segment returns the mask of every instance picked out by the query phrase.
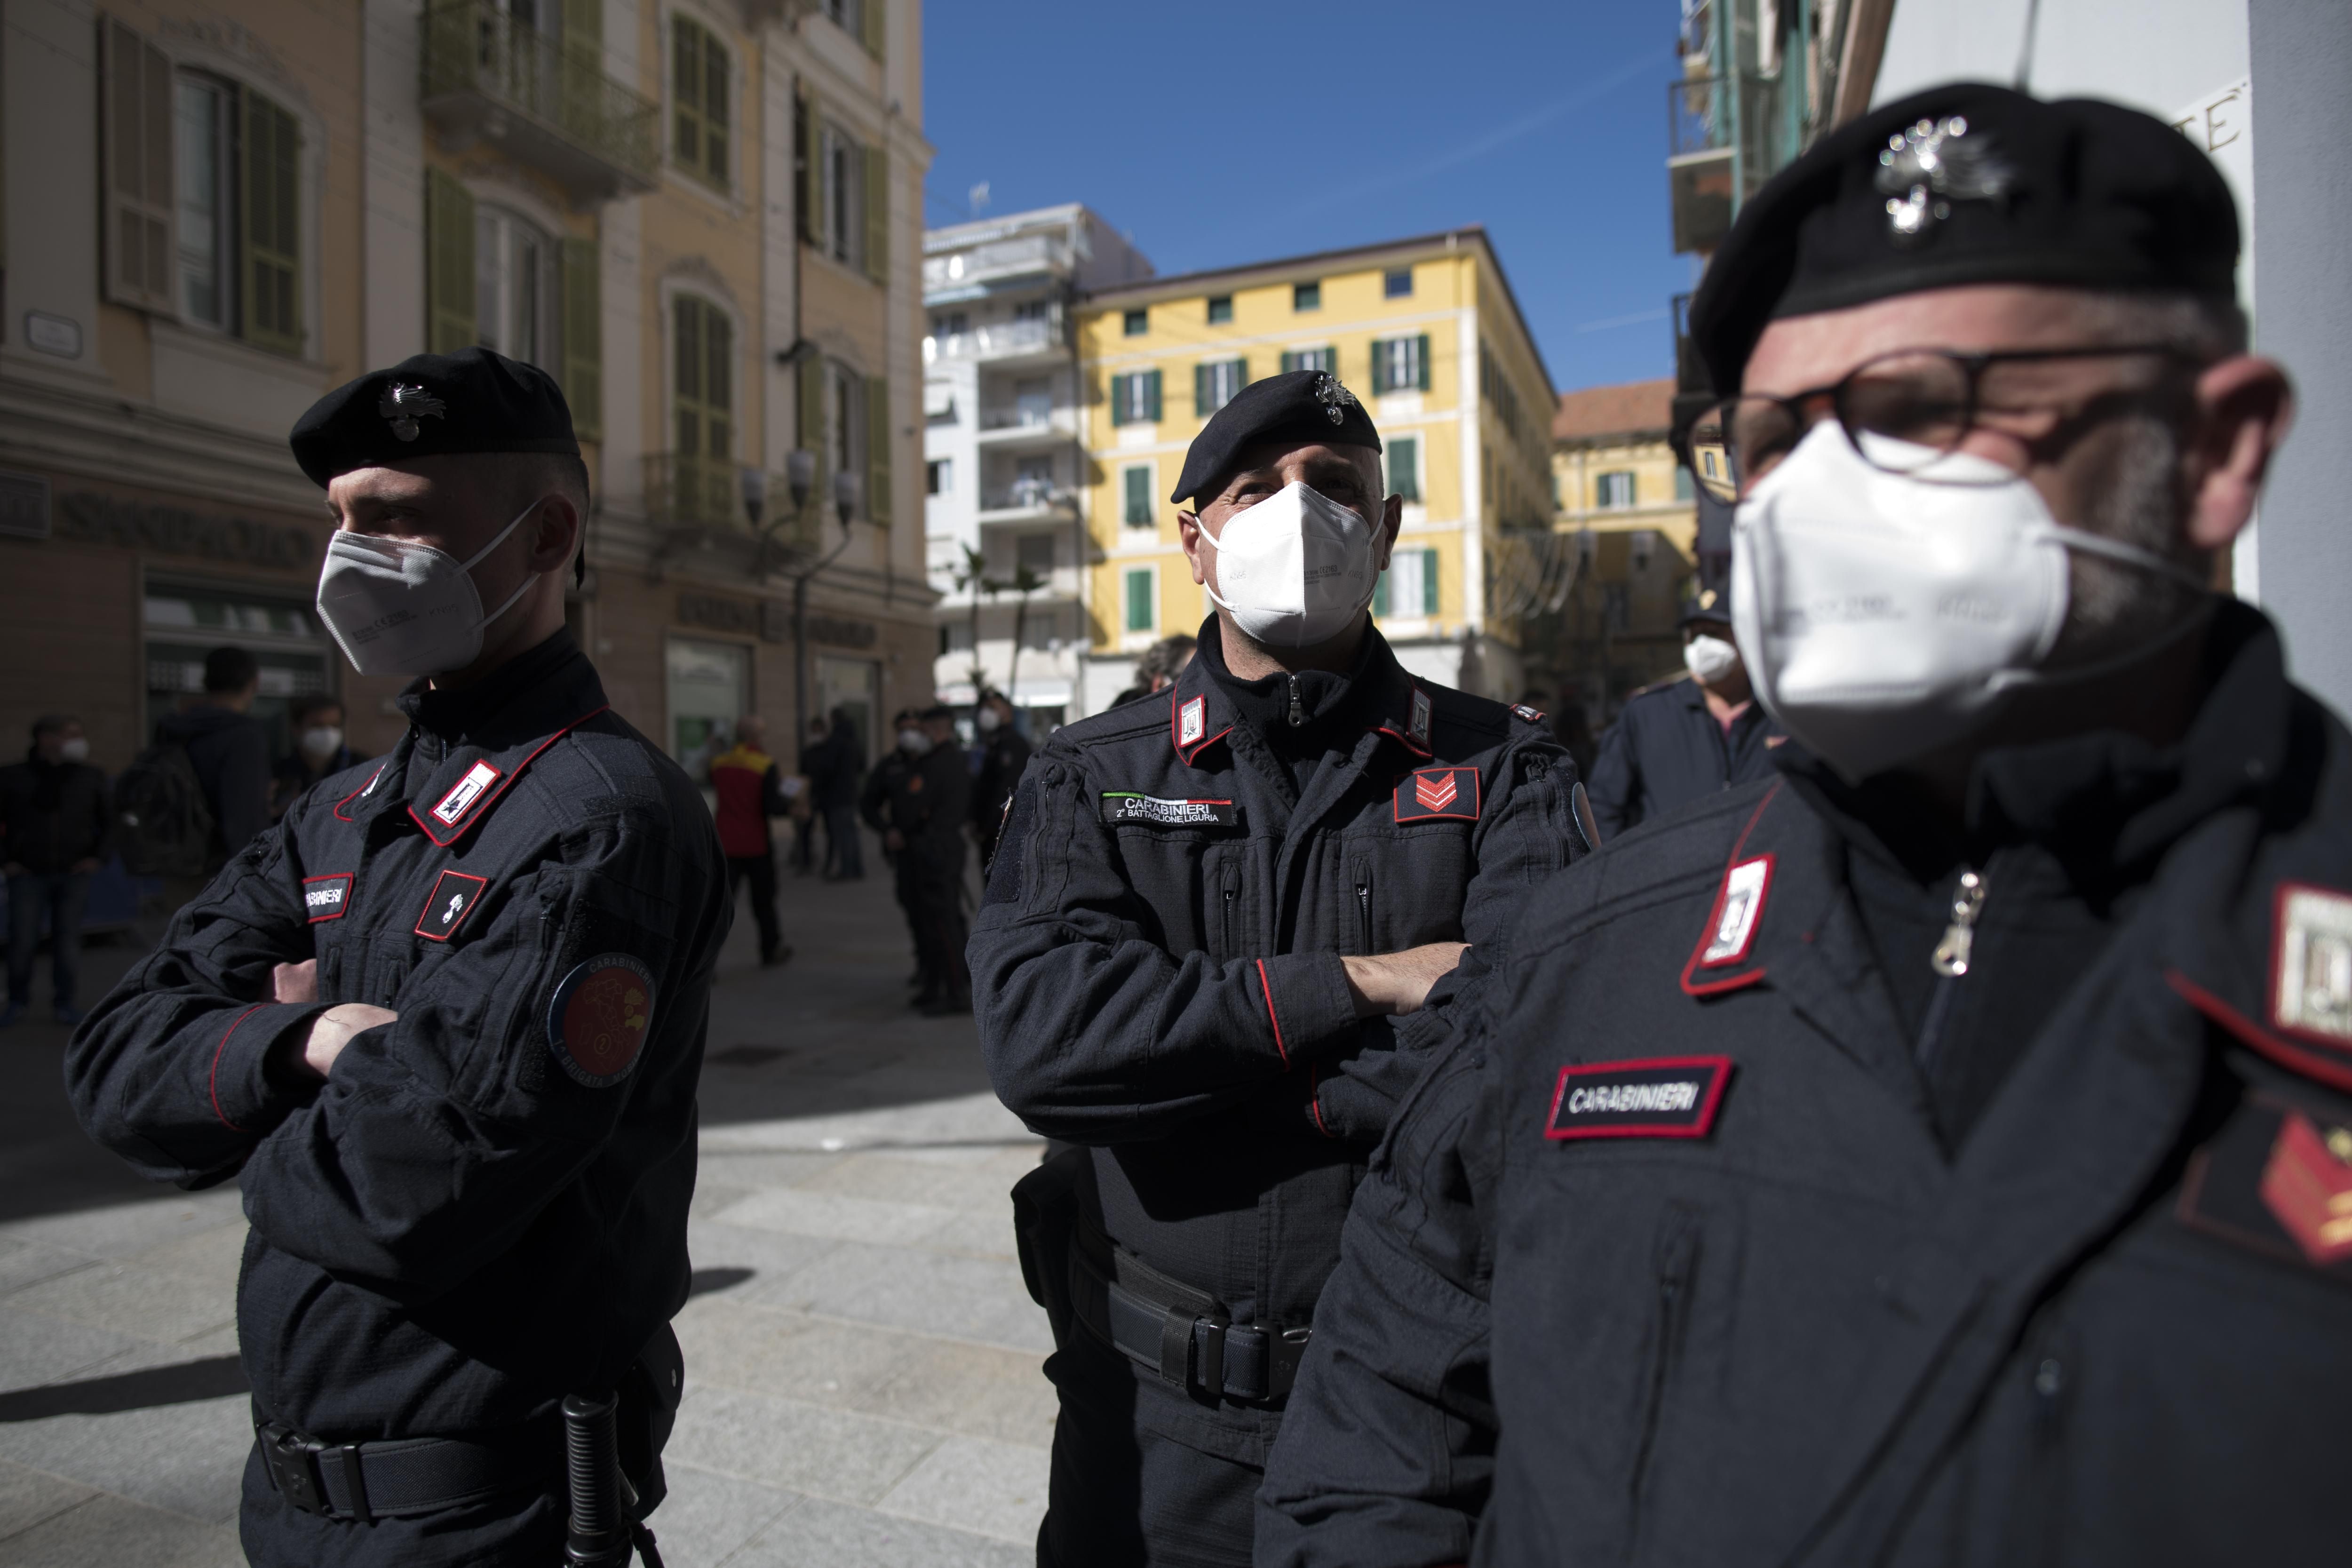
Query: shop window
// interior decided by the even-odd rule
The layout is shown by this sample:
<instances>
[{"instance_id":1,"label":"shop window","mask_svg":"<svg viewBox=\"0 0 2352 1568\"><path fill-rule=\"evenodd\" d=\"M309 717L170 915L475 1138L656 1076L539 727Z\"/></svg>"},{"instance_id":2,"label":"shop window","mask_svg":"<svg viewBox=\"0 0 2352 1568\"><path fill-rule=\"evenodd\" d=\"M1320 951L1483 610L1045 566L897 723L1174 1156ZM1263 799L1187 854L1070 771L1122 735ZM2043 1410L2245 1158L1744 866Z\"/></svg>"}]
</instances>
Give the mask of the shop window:
<instances>
[{"instance_id":1,"label":"shop window","mask_svg":"<svg viewBox=\"0 0 2352 1568\"><path fill-rule=\"evenodd\" d=\"M671 20L671 88L672 155L678 166L697 179L724 192L730 184L730 137L731 58L726 47L712 31L688 16L675 14Z\"/></svg>"},{"instance_id":2,"label":"shop window","mask_svg":"<svg viewBox=\"0 0 2352 1568\"><path fill-rule=\"evenodd\" d=\"M751 695L750 649L740 645L673 636L665 649L670 753L698 783L707 783L709 761L730 747L736 721L747 711Z\"/></svg>"},{"instance_id":3,"label":"shop window","mask_svg":"<svg viewBox=\"0 0 2352 1568\"><path fill-rule=\"evenodd\" d=\"M252 651L260 668L259 688L253 712L268 732L272 757L291 752L289 708L298 697L335 692L338 658L310 603L151 582L143 598L147 731L171 712L202 702L204 663L208 650L221 646L238 646Z\"/></svg>"}]
</instances>

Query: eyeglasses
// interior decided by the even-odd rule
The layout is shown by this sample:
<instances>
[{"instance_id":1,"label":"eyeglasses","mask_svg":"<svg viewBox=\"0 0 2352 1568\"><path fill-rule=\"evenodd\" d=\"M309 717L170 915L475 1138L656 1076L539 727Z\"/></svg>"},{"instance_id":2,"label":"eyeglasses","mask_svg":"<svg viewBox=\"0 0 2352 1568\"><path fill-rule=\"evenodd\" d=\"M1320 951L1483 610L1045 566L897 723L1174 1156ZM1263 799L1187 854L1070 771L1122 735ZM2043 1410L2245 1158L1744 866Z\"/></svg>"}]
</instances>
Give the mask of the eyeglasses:
<instances>
[{"instance_id":1,"label":"eyeglasses","mask_svg":"<svg viewBox=\"0 0 2352 1568\"><path fill-rule=\"evenodd\" d=\"M1950 453L1975 429L1995 429L2015 437L2025 450L2043 442L2070 417L2061 397L2030 368L2057 362L2111 356L2156 355L2188 363L2200 363L2173 344L2138 344L1975 353L1942 350L1900 350L1866 360L1834 384L1785 395L1745 394L1714 404L1694 420L1684 437L1688 463L1698 484L1717 501L1736 501L1742 487L1768 474L1825 415L1836 418L1857 454L1885 472L1916 473ZM1989 482L1962 476L1949 482Z\"/></svg>"}]
</instances>

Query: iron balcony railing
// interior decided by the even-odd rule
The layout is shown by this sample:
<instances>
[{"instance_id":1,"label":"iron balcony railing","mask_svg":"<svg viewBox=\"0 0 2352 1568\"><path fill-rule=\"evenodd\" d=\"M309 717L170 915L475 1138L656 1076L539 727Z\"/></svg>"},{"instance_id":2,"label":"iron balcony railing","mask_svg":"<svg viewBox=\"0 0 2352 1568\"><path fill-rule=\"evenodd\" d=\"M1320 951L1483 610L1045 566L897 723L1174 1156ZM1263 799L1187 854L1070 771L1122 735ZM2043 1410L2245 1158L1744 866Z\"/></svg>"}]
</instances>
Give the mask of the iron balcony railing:
<instances>
[{"instance_id":1,"label":"iron balcony railing","mask_svg":"<svg viewBox=\"0 0 2352 1568\"><path fill-rule=\"evenodd\" d=\"M1034 235L982 243L943 255L926 258L922 266L925 290L946 289L1018 275L1067 270L1073 259L1069 245L1059 237Z\"/></svg>"},{"instance_id":2,"label":"iron balcony railing","mask_svg":"<svg viewBox=\"0 0 2352 1568\"><path fill-rule=\"evenodd\" d=\"M492 0L440 0L424 12L420 94L426 112L446 127L492 142L520 160L536 164L581 194L608 197L654 188L658 164L658 105L605 76L594 53L562 42L519 20Z\"/></svg>"},{"instance_id":3,"label":"iron balcony railing","mask_svg":"<svg viewBox=\"0 0 2352 1568\"><path fill-rule=\"evenodd\" d=\"M980 510L986 511L1043 509L1055 504L1060 493L1054 482L1045 479L1025 478L1013 481L1009 486L983 490Z\"/></svg>"},{"instance_id":4,"label":"iron balcony railing","mask_svg":"<svg viewBox=\"0 0 2352 1568\"><path fill-rule=\"evenodd\" d=\"M927 363L945 359L985 360L1014 355L1034 354L1059 349L1065 345L1059 322L1050 319L1021 321L990 325L972 330L926 338L924 346Z\"/></svg>"},{"instance_id":5,"label":"iron balcony railing","mask_svg":"<svg viewBox=\"0 0 2352 1568\"><path fill-rule=\"evenodd\" d=\"M1669 162L1738 149L1743 187L1742 198L1752 194L1799 151L1783 109L1781 79L1777 76L1741 71L1735 81L1727 76L1701 76L1668 82Z\"/></svg>"}]
</instances>

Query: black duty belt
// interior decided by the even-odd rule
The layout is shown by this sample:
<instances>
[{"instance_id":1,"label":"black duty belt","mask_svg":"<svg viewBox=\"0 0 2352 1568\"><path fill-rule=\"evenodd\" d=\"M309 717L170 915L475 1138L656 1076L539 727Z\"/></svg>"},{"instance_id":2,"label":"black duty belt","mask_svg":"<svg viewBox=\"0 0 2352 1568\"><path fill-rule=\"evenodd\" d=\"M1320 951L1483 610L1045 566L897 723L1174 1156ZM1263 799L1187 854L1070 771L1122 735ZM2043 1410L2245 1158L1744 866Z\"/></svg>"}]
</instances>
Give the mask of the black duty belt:
<instances>
[{"instance_id":1,"label":"black duty belt","mask_svg":"<svg viewBox=\"0 0 2352 1568\"><path fill-rule=\"evenodd\" d=\"M1113 1249L1109 1272L1097 1266L1083 1244L1070 1247L1070 1279L1075 1316L1098 1338L1174 1384L1242 1402L1274 1402L1288 1395L1311 1334L1310 1327L1268 1323L1235 1324L1215 1300L1153 1269L1121 1250Z\"/></svg>"},{"instance_id":2,"label":"black duty belt","mask_svg":"<svg viewBox=\"0 0 2352 1568\"><path fill-rule=\"evenodd\" d=\"M558 1429L550 1422L471 1437L425 1437L355 1443L329 1443L273 1421L256 1426L257 1446L272 1483L291 1506L306 1513L367 1523L379 1517L431 1512L554 1481L563 1449Z\"/></svg>"}]
</instances>

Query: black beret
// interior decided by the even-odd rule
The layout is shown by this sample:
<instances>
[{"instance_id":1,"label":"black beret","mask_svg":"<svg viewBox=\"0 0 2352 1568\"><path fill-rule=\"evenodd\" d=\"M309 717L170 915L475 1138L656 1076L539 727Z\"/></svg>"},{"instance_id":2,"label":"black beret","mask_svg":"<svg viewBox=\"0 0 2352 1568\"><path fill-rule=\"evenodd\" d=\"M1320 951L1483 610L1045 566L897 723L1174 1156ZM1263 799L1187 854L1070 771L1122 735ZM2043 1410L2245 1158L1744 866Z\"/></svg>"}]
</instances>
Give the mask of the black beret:
<instances>
[{"instance_id":1,"label":"black beret","mask_svg":"<svg viewBox=\"0 0 2352 1568\"><path fill-rule=\"evenodd\" d=\"M1704 590L1685 601L1677 622L1678 628L1685 628L1695 624L1716 623L1727 626L1733 624L1729 588Z\"/></svg>"},{"instance_id":2,"label":"black beret","mask_svg":"<svg viewBox=\"0 0 2352 1568\"><path fill-rule=\"evenodd\" d=\"M2233 300L2240 227L2231 194L2210 158L2160 119L2092 99L2044 101L2000 86L1951 82L1893 102L1832 132L1767 183L1743 207L1690 305L1689 331L1721 395L1738 391L1748 357L1769 320L1844 308L1917 290L1993 282L2050 284L2102 289L2153 289Z\"/></svg>"},{"instance_id":3,"label":"black beret","mask_svg":"<svg viewBox=\"0 0 2352 1568\"><path fill-rule=\"evenodd\" d=\"M1382 447L1374 426L1360 402L1331 373L1317 370L1286 372L1249 384L1213 416L1192 444L1171 501L1179 503L1200 497L1225 476L1246 447L1265 442L1365 447L1379 452Z\"/></svg>"},{"instance_id":4,"label":"black beret","mask_svg":"<svg viewBox=\"0 0 2352 1568\"><path fill-rule=\"evenodd\" d=\"M536 367L477 346L451 354L417 354L389 369L369 373L329 393L299 418L289 441L302 471L322 487L337 475L364 467L443 454L541 453L578 456L580 449L565 399L552 378Z\"/></svg>"}]
</instances>

